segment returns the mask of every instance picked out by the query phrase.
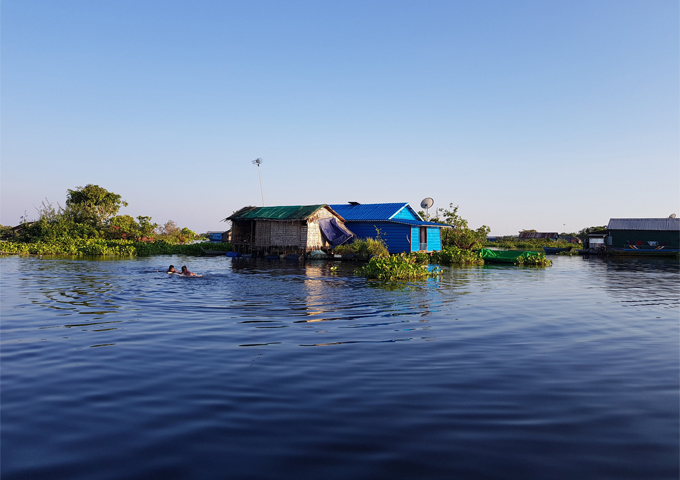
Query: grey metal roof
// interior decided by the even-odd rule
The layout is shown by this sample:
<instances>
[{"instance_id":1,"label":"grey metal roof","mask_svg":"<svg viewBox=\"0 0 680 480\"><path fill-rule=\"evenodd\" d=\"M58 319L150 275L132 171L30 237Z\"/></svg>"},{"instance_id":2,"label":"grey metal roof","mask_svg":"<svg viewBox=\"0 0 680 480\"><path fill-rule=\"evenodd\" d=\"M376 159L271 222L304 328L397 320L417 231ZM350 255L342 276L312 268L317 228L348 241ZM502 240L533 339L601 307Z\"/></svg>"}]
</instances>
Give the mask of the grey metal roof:
<instances>
[{"instance_id":1,"label":"grey metal roof","mask_svg":"<svg viewBox=\"0 0 680 480\"><path fill-rule=\"evenodd\" d=\"M642 230L665 231L680 231L680 218L611 218L608 225L608 230Z\"/></svg>"}]
</instances>

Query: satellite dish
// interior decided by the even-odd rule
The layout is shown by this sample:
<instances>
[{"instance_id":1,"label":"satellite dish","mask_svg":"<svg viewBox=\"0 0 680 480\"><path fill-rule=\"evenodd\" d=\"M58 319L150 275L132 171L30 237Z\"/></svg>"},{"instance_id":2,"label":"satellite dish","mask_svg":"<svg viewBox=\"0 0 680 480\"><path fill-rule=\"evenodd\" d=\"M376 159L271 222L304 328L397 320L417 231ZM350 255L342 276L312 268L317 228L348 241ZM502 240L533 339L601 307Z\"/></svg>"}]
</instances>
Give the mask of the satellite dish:
<instances>
[{"instance_id":1,"label":"satellite dish","mask_svg":"<svg viewBox=\"0 0 680 480\"><path fill-rule=\"evenodd\" d=\"M434 202L433 198L427 197L426 198L422 200L420 204L421 208L422 208L428 209L433 206Z\"/></svg>"},{"instance_id":2,"label":"satellite dish","mask_svg":"<svg viewBox=\"0 0 680 480\"><path fill-rule=\"evenodd\" d=\"M431 197L427 197L422 200L420 204L421 208L427 209L426 210L426 218L424 219L428 220L429 218L429 208L433 206L434 202L434 201Z\"/></svg>"},{"instance_id":3,"label":"satellite dish","mask_svg":"<svg viewBox=\"0 0 680 480\"><path fill-rule=\"evenodd\" d=\"M669 218L676 218L676 214L674 213L670 215Z\"/></svg>"}]
</instances>

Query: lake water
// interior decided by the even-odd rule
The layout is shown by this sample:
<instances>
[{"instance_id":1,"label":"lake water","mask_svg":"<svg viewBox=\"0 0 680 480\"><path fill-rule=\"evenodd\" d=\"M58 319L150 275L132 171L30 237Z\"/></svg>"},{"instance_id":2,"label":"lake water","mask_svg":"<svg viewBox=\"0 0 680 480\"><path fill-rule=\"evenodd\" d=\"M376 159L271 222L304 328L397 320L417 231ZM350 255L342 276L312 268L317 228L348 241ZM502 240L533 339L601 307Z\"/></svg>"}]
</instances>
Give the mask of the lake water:
<instances>
[{"instance_id":1,"label":"lake water","mask_svg":"<svg viewBox=\"0 0 680 480\"><path fill-rule=\"evenodd\" d=\"M673 479L679 477L680 275L678 261L555 257L551 269L500 266L445 268L442 279L391 285L353 276L354 264L343 264L333 273L328 263L234 262L226 258L151 257L128 260L80 260L14 257L1 259L1 479L471 479ZM162 273L170 263L204 274L203 278L182 278Z\"/></svg>"}]
</instances>

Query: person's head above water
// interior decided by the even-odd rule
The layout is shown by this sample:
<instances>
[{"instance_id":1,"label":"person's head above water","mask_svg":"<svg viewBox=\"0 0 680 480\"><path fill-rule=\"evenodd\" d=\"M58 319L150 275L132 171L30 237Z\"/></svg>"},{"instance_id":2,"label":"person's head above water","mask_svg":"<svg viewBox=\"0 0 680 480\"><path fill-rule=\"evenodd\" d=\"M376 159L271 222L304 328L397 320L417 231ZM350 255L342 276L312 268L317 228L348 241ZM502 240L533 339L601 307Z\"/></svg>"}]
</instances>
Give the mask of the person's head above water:
<instances>
[{"instance_id":1,"label":"person's head above water","mask_svg":"<svg viewBox=\"0 0 680 480\"><path fill-rule=\"evenodd\" d=\"M186 266L182 266L181 269L182 273L183 272L187 271L187 267Z\"/></svg>"},{"instance_id":2,"label":"person's head above water","mask_svg":"<svg viewBox=\"0 0 680 480\"><path fill-rule=\"evenodd\" d=\"M177 272L176 271L174 265L170 265L167 271L169 273Z\"/></svg>"}]
</instances>

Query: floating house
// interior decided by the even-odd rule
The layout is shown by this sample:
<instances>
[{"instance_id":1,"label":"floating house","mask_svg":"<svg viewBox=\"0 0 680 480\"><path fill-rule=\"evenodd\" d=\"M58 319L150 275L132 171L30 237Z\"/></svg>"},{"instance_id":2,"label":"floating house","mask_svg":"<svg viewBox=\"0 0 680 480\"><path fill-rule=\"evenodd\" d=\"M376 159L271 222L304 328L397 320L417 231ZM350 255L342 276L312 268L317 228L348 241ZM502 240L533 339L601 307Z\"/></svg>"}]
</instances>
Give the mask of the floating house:
<instances>
[{"instance_id":1,"label":"floating house","mask_svg":"<svg viewBox=\"0 0 680 480\"><path fill-rule=\"evenodd\" d=\"M420 217L407 203L361 204L357 202L351 202L347 204L333 204L329 206L344 218L346 226L359 238L375 238L378 234L378 230L388 249L389 253L416 252L420 251L428 252L441 250L441 228L451 228L447 225L424 221Z\"/></svg>"},{"instance_id":2,"label":"floating house","mask_svg":"<svg viewBox=\"0 0 680 480\"><path fill-rule=\"evenodd\" d=\"M519 235L519 240L535 239L539 239L556 240L559 238L559 234L556 232L538 232L522 231Z\"/></svg>"},{"instance_id":3,"label":"floating house","mask_svg":"<svg viewBox=\"0 0 680 480\"><path fill-rule=\"evenodd\" d=\"M587 235L583 246L587 253L604 253L606 246L606 241L608 234L599 232L600 233L592 233Z\"/></svg>"},{"instance_id":4,"label":"floating house","mask_svg":"<svg viewBox=\"0 0 680 480\"><path fill-rule=\"evenodd\" d=\"M232 221L232 247L235 252L257 256L281 254L306 254L314 250L328 251L352 238L353 234L345 225L344 219L326 204L317 205L258 207L245 207L224 220Z\"/></svg>"},{"instance_id":5,"label":"floating house","mask_svg":"<svg viewBox=\"0 0 680 480\"><path fill-rule=\"evenodd\" d=\"M607 246L609 251L614 254L621 253L671 253L680 251L680 219L673 216L666 218L611 218L607 227Z\"/></svg>"}]
</instances>

